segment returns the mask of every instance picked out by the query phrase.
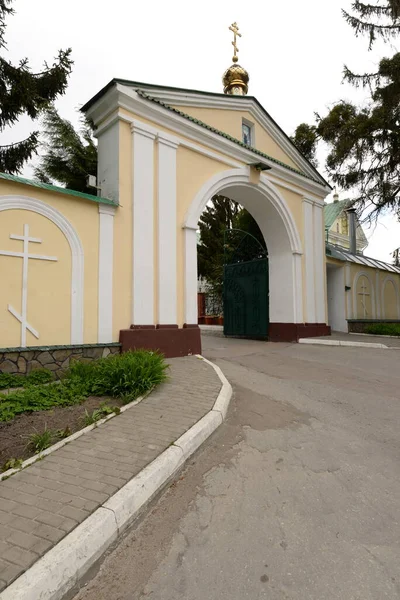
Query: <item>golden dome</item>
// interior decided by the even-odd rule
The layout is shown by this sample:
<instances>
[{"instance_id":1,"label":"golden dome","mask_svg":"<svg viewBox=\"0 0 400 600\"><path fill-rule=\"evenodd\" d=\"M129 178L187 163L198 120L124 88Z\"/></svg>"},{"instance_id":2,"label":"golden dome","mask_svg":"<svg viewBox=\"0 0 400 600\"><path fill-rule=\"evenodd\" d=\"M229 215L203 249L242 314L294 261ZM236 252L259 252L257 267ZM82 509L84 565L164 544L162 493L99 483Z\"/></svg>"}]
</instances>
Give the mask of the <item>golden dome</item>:
<instances>
[{"instance_id":1,"label":"golden dome","mask_svg":"<svg viewBox=\"0 0 400 600\"><path fill-rule=\"evenodd\" d=\"M225 72L222 79L224 87L224 93L231 95L246 95L248 91L249 73L242 67L237 63L231 65ZM237 57L235 57L237 61Z\"/></svg>"}]
</instances>

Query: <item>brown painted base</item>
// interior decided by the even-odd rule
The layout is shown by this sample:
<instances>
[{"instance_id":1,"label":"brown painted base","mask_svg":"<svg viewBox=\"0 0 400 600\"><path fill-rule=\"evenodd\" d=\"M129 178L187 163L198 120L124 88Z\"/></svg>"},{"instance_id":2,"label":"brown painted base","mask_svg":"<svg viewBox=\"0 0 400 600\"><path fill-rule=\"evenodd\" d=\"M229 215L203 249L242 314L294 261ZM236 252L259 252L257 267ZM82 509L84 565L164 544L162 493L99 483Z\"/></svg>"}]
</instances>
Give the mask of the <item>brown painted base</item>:
<instances>
[{"instance_id":1,"label":"brown painted base","mask_svg":"<svg viewBox=\"0 0 400 600\"><path fill-rule=\"evenodd\" d=\"M200 328L196 325L185 325L181 329L176 325L145 325L139 326L135 325L128 329L120 331L119 341L122 345L122 352L129 350L141 349L154 350L158 350L168 358L179 357L196 354L201 354L201 345Z\"/></svg>"},{"instance_id":2,"label":"brown painted base","mask_svg":"<svg viewBox=\"0 0 400 600\"><path fill-rule=\"evenodd\" d=\"M301 338L312 337L329 336L331 333L331 329L329 325L318 323L313 324L307 323L303 324L299 323L269 323L269 341L278 342L296 342Z\"/></svg>"}]
</instances>

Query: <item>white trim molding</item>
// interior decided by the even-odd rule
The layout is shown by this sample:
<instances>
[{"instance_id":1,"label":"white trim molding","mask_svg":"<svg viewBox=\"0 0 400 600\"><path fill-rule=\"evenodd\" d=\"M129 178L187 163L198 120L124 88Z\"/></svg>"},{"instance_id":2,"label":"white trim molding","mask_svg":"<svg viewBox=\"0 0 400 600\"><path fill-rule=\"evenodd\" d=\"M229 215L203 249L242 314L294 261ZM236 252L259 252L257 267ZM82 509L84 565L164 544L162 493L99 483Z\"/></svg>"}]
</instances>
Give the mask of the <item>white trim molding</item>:
<instances>
[{"instance_id":1,"label":"white trim molding","mask_svg":"<svg viewBox=\"0 0 400 600\"><path fill-rule=\"evenodd\" d=\"M193 228L185 225L184 230L185 239L184 244L185 274L184 288L185 300L184 317L185 323L190 325L197 324L198 320L197 291L197 287L198 283L197 278L197 227Z\"/></svg>"},{"instance_id":2,"label":"white trim molding","mask_svg":"<svg viewBox=\"0 0 400 600\"><path fill-rule=\"evenodd\" d=\"M155 323L154 306L154 142L157 131L143 123L135 121L131 126L133 150L133 246L132 309L132 323L136 325L151 325Z\"/></svg>"},{"instance_id":3,"label":"white trim molding","mask_svg":"<svg viewBox=\"0 0 400 600\"><path fill-rule=\"evenodd\" d=\"M112 342L113 308L113 279L114 217L116 210L115 206L99 204L99 262L98 285L98 343L103 343Z\"/></svg>"},{"instance_id":4,"label":"white trim molding","mask_svg":"<svg viewBox=\"0 0 400 600\"><path fill-rule=\"evenodd\" d=\"M61 212L49 205L39 200L28 197L16 195L11 195L7 196L0 196L0 211L11 210L24 210L33 212L39 214L48 219L56 225L64 235L68 242L71 250L71 307L70 344L79 344L83 343L83 310L84 288L84 253L82 244L77 232L72 225Z\"/></svg>"},{"instance_id":5,"label":"white trim molding","mask_svg":"<svg viewBox=\"0 0 400 600\"><path fill-rule=\"evenodd\" d=\"M158 134L158 323L165 325L177 324L177 197L177 182L176 157L178 145L170 138Z\"/></svg>"},{"instance_id":6,"label":"white trim molding","mask_svg":"<svg viewBox=\"0 0 400 600\"><path fill-rule=\"evenodd\" d=\"M250 183L250 167L242 167L242 168L226 170L216 174L205 183L198 192L192 202L186 214L183 226L196 229L201 214L210 198L225 188L237 185L259 190L271 203L281 217L286 229L290 242L292 252L302 253L302 247L299 233L292 215L283 197L276 189L267 178L260 177L260 183L257 185Z\"/></svg>"},{"instance_id":7,"label":"white trim molding","mask_svg":"<svg viewBox=\"0 0 400 600\"><path fill-rule=\"evenodd\" d=\"M392 275L387 275L384 280L382 284L381 291L381 306L382 318L384 319L386 318L385 311L385 288L387 283L390 282L393 284L396 296L397 319L400 319L400 296L399 289L398 285Z\"/></svg>"},{"instance_id":8,"label":"white trim molding","mask_svg":"<svg viewBox=\"0 0 400 600\"><path fill-rule=\"evenodd\" d=\"M368 280L370 286L371 306L372 316L371 314L370 318L375 320L376 316L375 291L374 286L369 275L366 271L360 270L355 276L353 282L353 318L355 319L366 318L358 316L357 305L357 287L359 278L363 276Z\"/></svg>"},{"instance_id":9,"label":"white trim molding","mask_svg":"<svg viewBox=\"0 0 400 600\"><path fill-rule=\"evenodd\" d=\"M304 241L305 269L306 291L306 321L309 323L316 323L316 307L315 284L315 266L314 257L315 253L314 246L314 234L313 201L307 198L303 198Z\"/></svg>"},{"instance_id":10,"label":"white trim molding","mask_svg":"<svg viewBox=\"0 0 400 600\"><path fill-rule=\"evenodd\" d=\"M270 320L277 323L284 322L290 323L303 322L302 261L302 245L297 226L284 198L268 179L261 176L258 183L250 183L250 167L243 167L239 169L228 169L213 176L203 185L195 196L186 214L182 225L185 230L185 318L187 323L193 323L193 319L197 318L197 283L196 232L200 216L210 198L226 189L228 195L252 212L265 238L270 257L269 266L269 274L271 287L270 302Z\"/></svg>"},{"instance_id":11,"label":"white trim molding","mask_svg":"<svg viewBox=\"0 0 400 600\"><path fill-rule=\"evenodd\" d=\"M314 203L313 210L314 250L315 285L315 298L316 320L317 323L327 323L326 306L326 279L325 256L324 223L323 207Z\"/></svg>"}]
</instances>

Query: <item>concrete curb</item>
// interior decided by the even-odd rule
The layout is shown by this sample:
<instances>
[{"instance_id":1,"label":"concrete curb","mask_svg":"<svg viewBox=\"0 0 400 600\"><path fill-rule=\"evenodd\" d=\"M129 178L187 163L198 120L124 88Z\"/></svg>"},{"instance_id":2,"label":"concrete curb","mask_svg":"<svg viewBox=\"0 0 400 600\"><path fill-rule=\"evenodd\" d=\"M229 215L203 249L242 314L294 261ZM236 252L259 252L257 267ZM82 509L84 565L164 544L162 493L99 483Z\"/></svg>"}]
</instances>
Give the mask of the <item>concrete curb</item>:
<instances>
[{"instance_id":1,"label":"concrete curb","mask_svg":"<svg viewBox=\"0 0 400 600\"><path fill-rule=\"evenodd\" d=\"M380 343L356 342L337 340L331 340L308 338L303 338L299 339L299 344L325 345L330 346L338 346L359 347L381 349L392 349L387 346Z\"/></svg>"},{"instance_id":2,"label":"concrete curb","mask_svg":"<svg viewBox=\"0 0 400 600\"><path fill-rule=\"evenodd\" d=\"M214 369L221 381L222 386L213 409L116 493L82 523L43 556L0 594L0 600L61 600L79 581L82 577L116 539L125 528L131 524L150 500L179 469L185 462L220 425L226 416L232 394L232 388L220 369L216 365L198 355Z\"/></svg>"},{"instance_id":3,"label":"concrete curb","mask_svg":"<svg viewBox=\"0 0 400 600\"><path fill-rule=\"evenodd\" d=\"M34 455L22 462L21 467L9 469L7 471L0 473L0 481L8 478L18 472L26 468L40 460L46 456L84 435L100 425L117 416L117 413L113 412L92 424L84 428L79 430L67 437L52 445L48 448ZM151 392L149 392L126 405L120 407L120 414L144 400Z\"/></svg>"}]
</instances>

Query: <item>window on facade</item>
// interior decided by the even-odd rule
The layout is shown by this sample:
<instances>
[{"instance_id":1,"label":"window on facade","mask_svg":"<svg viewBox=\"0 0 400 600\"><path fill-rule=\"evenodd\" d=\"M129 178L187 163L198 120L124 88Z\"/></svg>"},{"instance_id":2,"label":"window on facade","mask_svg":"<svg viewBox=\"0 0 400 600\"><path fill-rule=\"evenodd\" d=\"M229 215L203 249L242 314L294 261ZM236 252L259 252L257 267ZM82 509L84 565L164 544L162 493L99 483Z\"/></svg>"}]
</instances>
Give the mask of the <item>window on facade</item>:
<instances>
[{"instance_id":1,"label":"window on facade","mask_svg":"<svg viewBox=\"0 0 400 600\"><path fill-rule=\"evenodd\" d=\"M339 233L339 223L337 223L336 226L336 232Z\"/></svg>"},{"instance_id":2,"label":"window on facade","mask_svg":"<svg viewBox=\"0 0 400 600\"><path fill-rule=\"evenodd\" d=\"M242 123L242 139L243 143L250 146L252 145L251 134L251 126L245 123Z\"/></svg>"}]
</instances>

